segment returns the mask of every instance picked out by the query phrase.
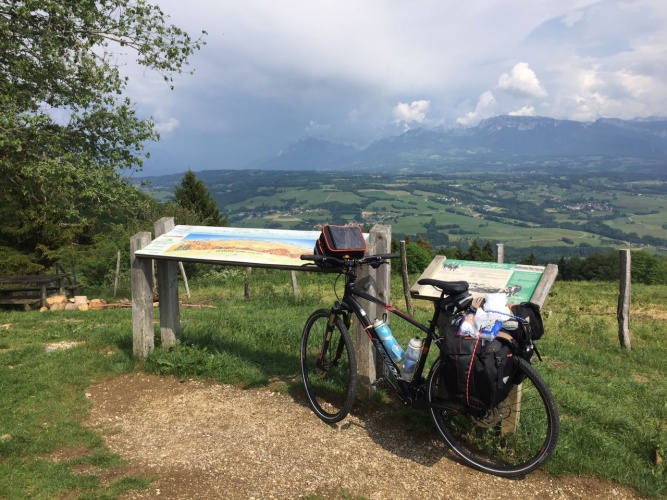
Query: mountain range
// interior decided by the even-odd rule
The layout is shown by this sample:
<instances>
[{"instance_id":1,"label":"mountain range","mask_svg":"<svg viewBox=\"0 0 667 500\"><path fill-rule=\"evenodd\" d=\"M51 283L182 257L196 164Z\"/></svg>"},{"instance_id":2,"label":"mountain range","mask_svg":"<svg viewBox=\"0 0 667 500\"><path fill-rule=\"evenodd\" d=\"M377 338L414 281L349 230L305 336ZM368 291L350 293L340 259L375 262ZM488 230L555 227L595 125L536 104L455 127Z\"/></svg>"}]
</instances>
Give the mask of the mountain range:
<instances>
[{"instance_id":1,"label":"mountain range","mask_svg":"<svg viewBox=\"0 0 667 500\"><path fill-rule=\"evenodd\" d=\"M400 135L379 140L361 149L315 137L304 138L287 147L273 158L249 166L260 170L338 170L431 172L496 168L524 168L541 169L556 165L560 168L565 164L578 169L585 168L597 170L637 168L663 172L667 159L667 119L661 118L627 120L615 119L599 119L594 122L582 122L541 117L498 116L481 121L475 128L413 128Z\"/></svg>"}]
</instances>

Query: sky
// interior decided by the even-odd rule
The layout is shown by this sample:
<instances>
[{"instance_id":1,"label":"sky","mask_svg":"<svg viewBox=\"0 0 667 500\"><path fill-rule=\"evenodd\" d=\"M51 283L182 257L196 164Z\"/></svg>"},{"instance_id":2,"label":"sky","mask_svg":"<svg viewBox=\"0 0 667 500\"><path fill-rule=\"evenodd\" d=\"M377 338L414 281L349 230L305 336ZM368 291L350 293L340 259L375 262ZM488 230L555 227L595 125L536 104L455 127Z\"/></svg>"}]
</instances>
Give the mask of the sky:
<instances>
[{"instance_id":1,"label":"sky","mask_svg":"<svg viewBox=\"0 0 667 500\"><path fill-rule=\"evenodd\" d=\"M141 176L206 170L246 168L278 154L285 147L305 137L314 136L359 147L415 127L471 127L488 117L504 114L590 121L602 118L667 117L667 0L366 0L151 0L170 16L169 21L196 38L204 29L206 45L189 60L193 75L177 75L173 91L155 73L129 66L128 94L136 102L139 115L153 118L162 140L145 145L151 157L145 164Z\"/></svg>"}]
</instances>

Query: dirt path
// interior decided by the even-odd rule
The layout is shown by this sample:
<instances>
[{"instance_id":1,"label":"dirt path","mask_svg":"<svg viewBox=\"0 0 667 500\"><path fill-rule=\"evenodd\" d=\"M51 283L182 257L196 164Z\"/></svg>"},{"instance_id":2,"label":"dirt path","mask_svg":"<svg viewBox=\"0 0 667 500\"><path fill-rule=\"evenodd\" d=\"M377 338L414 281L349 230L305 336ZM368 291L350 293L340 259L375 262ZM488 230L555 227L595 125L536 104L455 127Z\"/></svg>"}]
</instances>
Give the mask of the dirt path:
<instances>
[{"instance_id":1,"label":"dirt path","mask_svg":"<svg viewBox=\"0 0 667 500\"><path fill-rule=\"evenodd\" d=\"M111 449L131 461L131 474L157 477L149 490L130 494L131 499L186 499L239 498L286 499L317 495L322 498L345 498L394 499L398 498L441 499L617 499L638 498L629 490L588 478L551 478L538 472L521 481L504 480L479 473L457 463L439 440L428 431L408 431L378 412L363 416L351 415L337 427L328 426L315 417L305 403L266 388L249 390L198 381L179 382L171 378L136 375L120 377L91 387L87 395L94 404L87 423L100 429Z\"/></svg>"}]
</instances>

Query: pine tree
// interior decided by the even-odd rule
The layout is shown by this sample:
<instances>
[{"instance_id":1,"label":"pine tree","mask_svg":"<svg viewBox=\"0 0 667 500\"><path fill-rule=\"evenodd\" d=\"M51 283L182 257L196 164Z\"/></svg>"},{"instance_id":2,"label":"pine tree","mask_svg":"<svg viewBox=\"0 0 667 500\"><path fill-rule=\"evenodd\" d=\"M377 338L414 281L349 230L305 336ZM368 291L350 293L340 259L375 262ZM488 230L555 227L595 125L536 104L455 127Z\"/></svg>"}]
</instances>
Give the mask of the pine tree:
<instances>
[{"instance_id":1,"label":"pine tree","mask_svg":"<svg viewBox=\"0 0 667 500\"><path fill-rule=\"evenodd\" d=\"M218 208L217 204L203 181L197 178L194 172L190 169L184 174L179 187L176 187L174 194L174 203L194 217L194 224L222 227L228 225L227 217L223 216Z\"/></svg>"}]
</instances>

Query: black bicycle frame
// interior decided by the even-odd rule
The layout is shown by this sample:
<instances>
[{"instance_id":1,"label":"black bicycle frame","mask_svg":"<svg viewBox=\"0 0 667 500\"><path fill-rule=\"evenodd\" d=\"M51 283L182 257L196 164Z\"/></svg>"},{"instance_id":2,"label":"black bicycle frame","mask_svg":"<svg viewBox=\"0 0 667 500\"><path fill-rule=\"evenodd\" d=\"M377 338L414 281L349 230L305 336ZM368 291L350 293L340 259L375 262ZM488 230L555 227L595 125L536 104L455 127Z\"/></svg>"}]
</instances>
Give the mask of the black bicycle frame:
<instances>
[{"instance_id":1,"label":"black bicycle frame","mask_svg":"<svg viewBox=\"0 0 667 500\"><path fill-rule=\"evenodd\" d=\"M426 362L427 355L433 341L439 338L435 331L440 312L440 308L436 306L428 328L402 311L357 287L355 277L348 275L346 280L345 291L342 301L345 306L356 315L386 367L392 374L398 383L399 396L405 404L411 404L415 402L416 389L420 383ZM390 357L387 350L372 325L372 321L356 298L356 296L374 303L418 328L426 334L422 347L422 352L411 383L401 379L400 370Z\"/></svg>"}]
</instances>

